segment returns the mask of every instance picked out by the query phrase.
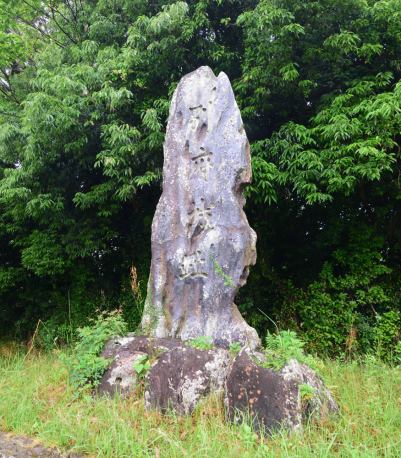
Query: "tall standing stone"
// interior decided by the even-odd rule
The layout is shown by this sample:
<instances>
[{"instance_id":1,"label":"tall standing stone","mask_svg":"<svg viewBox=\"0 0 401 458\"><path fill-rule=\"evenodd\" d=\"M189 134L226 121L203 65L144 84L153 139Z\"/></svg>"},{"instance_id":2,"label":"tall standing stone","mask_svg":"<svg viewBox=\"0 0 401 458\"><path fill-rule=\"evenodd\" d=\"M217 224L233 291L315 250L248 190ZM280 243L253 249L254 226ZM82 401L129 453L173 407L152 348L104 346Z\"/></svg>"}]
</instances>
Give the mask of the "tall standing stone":
<instances>
[{"instance_id":1,"label":"tall standing stone","mask_svg":"<svg viewBox=\"0 0 401 458\"><path fill-rule=\"evenodd\" d=\"M239 287L245 284L250 266L256 262L256 234L250 227L243 209L244 204L243 189L251 180L250 149L240 114L228 77L222 72L217 78L209 67L202 67L183 77L174 93L170 109L164 148L163 192L156 210L152 226L152 261L146 302L141 326L144 333L157 337L175 337L184 340L201 336L211 336L215 344L227 346L235 340L254 348L260 344L256 331L245 322L234 303L234 299Z\"/></svg>"}]
</instances>

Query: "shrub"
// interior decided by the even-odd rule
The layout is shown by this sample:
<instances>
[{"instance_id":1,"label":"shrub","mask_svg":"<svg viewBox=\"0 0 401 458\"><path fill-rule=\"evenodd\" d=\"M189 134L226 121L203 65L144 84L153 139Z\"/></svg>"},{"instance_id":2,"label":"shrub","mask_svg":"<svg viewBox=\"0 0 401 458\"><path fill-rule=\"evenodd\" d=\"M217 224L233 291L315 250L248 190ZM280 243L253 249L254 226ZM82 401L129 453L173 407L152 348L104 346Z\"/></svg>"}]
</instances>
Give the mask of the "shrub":
<instances>
[{"instance_id":1,"label":"shrub","mask_svg":"<svg viewBox=\"0 0 401 458\"><path fill-rule=\"evenodd\" d=\"M374 329L374 339L376 352L377 356L387 362L397 362L401 356L401 342L400 337L401 316L399 311L393 310L377 315L377 324Z\"/></svg>"},{"instance_id":2,"label":"shrub","mask_svg":"<svg viewBox=\"0 0 401 458\"><path fill-rule=\"evenodd\" d=\"M294 331L284 330L274 334L267 332L266 340L265 355L266 359L262 366L272 368L276 370L280 370L284 366L292 359L296 359L300 363L308 365L317 371L319 365L317 359L309 355L306 355L304 351L304 342L300 339Z\"/></svg>"},{"instance_id":3,"label":"shrub","mask_svg":"<svg viewBox=\"0 0 401 458\"><path fill-rule=\"evenodd\" d=\"M75 331L69 323L59 323L54 319L50 319L47 321L38 323L38 330L37 337L34 343L36 348L42 349L46 351L49 351L56 347L67 345L72 343L75 337Z\"/></svg>"},{"instance_id":4,"label":"shrub","mask_svg":"<svg viewBox=\"0 0 401 458\"><path fill-rule=\"evenodd\" d=\"M77 329L77 340L74 346L71 354L63 357L63 361L67 368L69 373L69 380L75 392L78 393L83 389L88 388L95 388L98 384L101 377L108 365L109 361L100 355L106 341L113 336L118 335L124 335L127 330L127 325L123 319L120 310L109 312L103 312L95 319L91 325L83 327Z\"/></svg>"}]
</instances>

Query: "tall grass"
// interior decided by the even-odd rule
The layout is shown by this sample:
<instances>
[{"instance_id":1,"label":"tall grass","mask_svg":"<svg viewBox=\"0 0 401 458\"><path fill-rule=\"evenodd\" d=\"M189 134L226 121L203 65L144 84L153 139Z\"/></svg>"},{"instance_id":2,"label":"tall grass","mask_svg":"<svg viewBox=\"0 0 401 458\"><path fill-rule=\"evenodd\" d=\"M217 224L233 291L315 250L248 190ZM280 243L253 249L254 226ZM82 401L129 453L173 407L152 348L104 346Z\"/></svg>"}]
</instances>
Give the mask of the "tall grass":
<instances>
[{"instance_id":1,"label":"tall grass","mask_svg":"<svg viewBox=\"0 0 401 458\"><path fill-rule=\"evenodd\" d=\"M33 436L47 444L99 457L263 457L401 457L401 370L384 366L374 361L367 365L329 361L325 363L324 375L340 406L341 414L337 419L325 419L319 424L308 424L302 433L287 434L283 432L271 438L258 438L247 425L235 426L225 424L220 400L215 398L209 399L190 417L162 416L156 413L145 412L141 400L133 398L125 399L94 399L87 397L76 399L68 385L66 372L61 363L57 352L49 354L32 354L27 358L15 350L0 353L0 429Z\"/></svg>"}]
</instances>

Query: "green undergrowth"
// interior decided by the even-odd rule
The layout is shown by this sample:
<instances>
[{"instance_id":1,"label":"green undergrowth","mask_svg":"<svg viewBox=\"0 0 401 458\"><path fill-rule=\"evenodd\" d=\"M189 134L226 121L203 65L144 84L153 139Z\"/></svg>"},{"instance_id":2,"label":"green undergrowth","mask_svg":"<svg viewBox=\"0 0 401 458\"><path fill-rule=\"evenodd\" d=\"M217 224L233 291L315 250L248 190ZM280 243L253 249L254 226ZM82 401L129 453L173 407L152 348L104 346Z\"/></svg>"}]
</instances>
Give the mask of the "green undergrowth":
<instances>
[{"instance_id":1,"label":"green undergrowth","mask_svg":"<svg viewBox=\"0 0 401 458\"><path fill-rule=\"evenodd\" d=\"M196 349L205 351L207 350L211 350L213 347L213 342L211 338L212 337L204 336L199 336L199 337L191 339L186 342L187 344L188 345Z\"/></svg>"},{"instance_id":2,"label":"green undergrowth","mask_svg":"<svg viewBox=\"0 0 401 458\"><path fill-rule=\"evenodd\" d=\"M268 332L265 341L265 346L264 350L265 360L262 366L279 370L285 366L292 358L302 364L306 364L318 372L322 362L317 358L307 354L304 351L304 343L297 335L294 331L288 330L283 330L273 334Z\"/></svg>"},{"instance_id":3,"label":"green undergrowth","mask_svg":"<svg viewBox=\"0 0 401 458\"><path fill-rule=\"evenodd\" d=\"M67 354L61 354L60 358L67 368L69 375L69 382L74 389L77 396L83 388L95 388L98 384L102 375L109 364L108 360L101 356L101 352L107 340L116 335L124 335L127 331L127 325L118 309L111 312L100 313L97 318L92 320L91 324L77 329L77 333L78 337L73 346L72 351Z\"/></svg>"},{"instance_id":4,"label":"green undergrowth","mask_svg":"<svg viewBox=\"0 0 401 458\"><path fill-rule=\"evenodd\" d=\"M302 433L287 434L282 432L269 439L258 437L247 424L235 426L225 424L221 400L214 398L209 399L191 416L182 418L172 415L163 416L153 412L145 412L142 399L132 397L125 400L100 398L94 399L87 395L75 398L73 389L69 384L66 369L60 361L61 352L43 353L32 352L26 359L18 347L2 347L0 354L0 429L35 437L47 444L96 457L250 457L398 457L401 444L401 369L388 367L373 359L365 360L363 364L334 361L325 361L321 370L341 409L339 419L323 418L320 424L310 423Z\"/></svg>"}]
</instances>

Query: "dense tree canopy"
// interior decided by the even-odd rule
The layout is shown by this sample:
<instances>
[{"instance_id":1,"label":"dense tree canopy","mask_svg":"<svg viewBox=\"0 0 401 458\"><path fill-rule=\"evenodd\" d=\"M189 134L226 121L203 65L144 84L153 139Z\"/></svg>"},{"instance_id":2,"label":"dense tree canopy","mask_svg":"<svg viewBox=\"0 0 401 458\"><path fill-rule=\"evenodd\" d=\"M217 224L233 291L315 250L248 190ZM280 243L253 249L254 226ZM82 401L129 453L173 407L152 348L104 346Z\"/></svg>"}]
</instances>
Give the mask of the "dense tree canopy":
<instances>
[{"instance_id":1,"label":"dense tree canopy","mask_svg":"<svg viewBox=\"0 0 401 458\"><path fill-rule=\"evenodd\" d=\"M401 0L194 0L184 1L106 0L0 0L0 328L14 335L27 336L41 318L55 338L66 323L79 325L98 308L121 306L133 327L139 320L150 259L150 225L160 191L163 139L170 97L180 77L201 65L208 65L216 72L225 71L232 81L252 147L254 182L248 190L247 213L258 234L258 262L237 301L246 318L263 334L273 323L302 332L311 349L331 353L368 351L385 338L389 348L395 348L400 328L401 238L400 139L401 124Z\"/></svg>"}]
</instances>

